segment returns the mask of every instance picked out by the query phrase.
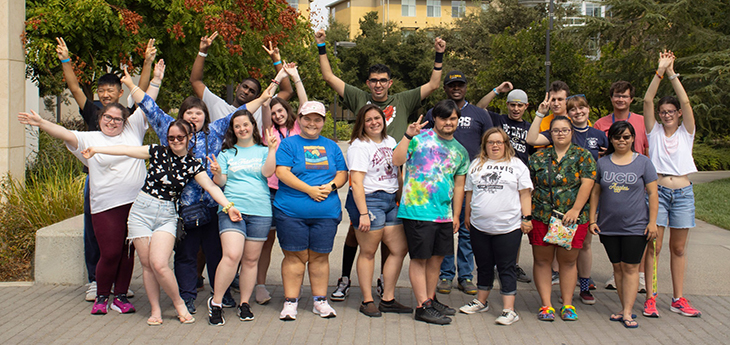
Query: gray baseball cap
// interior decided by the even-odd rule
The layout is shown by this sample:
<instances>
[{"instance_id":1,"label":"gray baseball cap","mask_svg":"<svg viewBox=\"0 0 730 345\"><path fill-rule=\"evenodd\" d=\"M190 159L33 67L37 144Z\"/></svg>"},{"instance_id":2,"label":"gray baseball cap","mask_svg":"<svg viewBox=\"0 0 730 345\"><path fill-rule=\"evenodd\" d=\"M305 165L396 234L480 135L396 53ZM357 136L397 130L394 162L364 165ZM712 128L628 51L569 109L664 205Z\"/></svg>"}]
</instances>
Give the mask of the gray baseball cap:
<instances>
[{"instance_id":1,"label":"gray baseball cap","mask_svg":"<svg viewBox=\"0 0 730 345\"><path fill-rule=\"evenodd\" d=\"M514 89L508 94L506 102L529 104L527 95L523 90L519 89Z\"/></svg>"}]
</instances>

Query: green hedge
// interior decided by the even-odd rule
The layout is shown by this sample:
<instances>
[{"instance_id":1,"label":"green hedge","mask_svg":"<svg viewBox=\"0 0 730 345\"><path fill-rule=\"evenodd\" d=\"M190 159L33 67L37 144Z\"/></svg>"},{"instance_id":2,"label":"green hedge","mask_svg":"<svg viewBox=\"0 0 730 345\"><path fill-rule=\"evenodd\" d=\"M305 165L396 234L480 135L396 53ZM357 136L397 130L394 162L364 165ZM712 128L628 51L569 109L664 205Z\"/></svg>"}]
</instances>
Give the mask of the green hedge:
<instances>
[{"instance_id":1,"label":"green hedge","mask_svg":"<svg viewBox=\"0 0 730 345\"><path fill-rule=\"evenodd\" d=\"M695 143L693 147L693 156L697 169L702 171L730 170L730 147L723 145L714 145L702 143Z\"/></svg>"}]
</instances>

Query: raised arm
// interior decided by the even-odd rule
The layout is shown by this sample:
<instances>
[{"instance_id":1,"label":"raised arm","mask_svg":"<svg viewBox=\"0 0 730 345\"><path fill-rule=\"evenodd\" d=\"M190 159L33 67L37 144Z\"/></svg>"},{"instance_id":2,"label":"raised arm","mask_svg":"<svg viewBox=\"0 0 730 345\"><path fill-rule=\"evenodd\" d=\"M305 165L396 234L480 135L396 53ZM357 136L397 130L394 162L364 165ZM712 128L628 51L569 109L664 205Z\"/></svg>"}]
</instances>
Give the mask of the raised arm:
<instances>
[{"instance_id":1,"label":"raised arm","mask_svg":"<svg viewBox=\"0 0 730 345\"><path fill-rule=\"evenodd\" d=\"M301 78L298 72L298 68L295 62L290 62L292 63L285 64L284 68L285 72L289 75L292 83L294 83L296 89L298 100L300 105L308 101L308 97L305 89L301 80Z\"/></svg>"},{"instance_id":2,"label":"raised arm","mask_svg":"<svg viewBox=\"0 0 730 345\"><path fill-rule=\"evenodd\" d=\"M420 123L423 119L423 115L420 115L417 121L411 124L407 127L406 132L404 136L393 151L393 164L396 166L402 166L407 161L408 157L408 147L413 136L419 135L421 130L428 122Z\"/></svg>"},{"instance_id":3,"label":"raised arm","mask_svg":"<svg viewBox=\"0 0 730 345\"><path fill-rule=\"evenodd\" d=\"M262 167L262 174L267 178L268 178L275 174L276 168L276 152L278 148L279 143L278 138L274 133L273 127L268 127L265 131L268 142L268 154L266 159Z\"/></svg>"},{"instance_id":4,"label":"raised arm","mask_svg":"<svg viewBox=\"0 0 730 345\"><path fill-rule=\"evenodd\" d=\"M149 39L147 44L143 66L140 76L139 82L139 86L143 91L147 91L150 85L150 76L152 71L152 67L156 56L156 48L154 45L156 39Z\"/></svg>"},{"instance_id":5,"label":"raised arm","mask_svg":"<svg viewBox=\"0 0 730 345\"><path fill-rule=\"evenodd\" d=\"M41 118L33 109L29 113L21 112L18 116L18 120L21 124L35 126L46 132L53 137L59 139L63 140L66 145L73 150L76 150L78 146L78 141L75 135L70 131L64 127Z\"/></svg>"},{"instance_id":6,"label":"raised arm","mask_svg":"<svg viewBox=\"0 0 730 345\"><path fill-rule=\"evenodd\" d=\"M89 159L96 154L106 154L111 155L120 156L124 155L132 158L145 159L150 158L149 151L149 145L139 146L117 145L112 146L99 146L89 147L81 152L85 159Z\"/></svg>"},{"instance_id":7,"label":"raised arm","mask_svg":"<svg viewBox=\"0 0 730 345\"><path fill-rule=\"evenodd\" d=\"M505 93L510 91L513 89L513 85L509 81L505 81L497 87L492 90L479 101L476 106L480 108L486 109L493 99L499 94Z\"/></svg>"},{"instance_id":8,"label":"raised arm","mask_svg":"<svg viewBox=\"0 0 730 345\"><path fill-rule=\"evenodd\" d=\"M321 29L315 33L315 39L319 52L320 70L325 81L331 88L337 92L340 97L344 97L345 82L333 74L326 52L325 42L326 36L324 29Z\"/></svg>"},{"instance_id":9,"label":"raised arm","mask_svg":"<svg viewBox=\"0 0 730 345\"><path fill-rule=\"evenodd\" d=\"M531 124L526 137L526 141L529 145L536 146L542 146L547 145L550 143L549 139L540 133L540 126L545 116L549 110L549 105L552 99L547 92L545 99L539 106L537 112L536 110L535 118Z\"/></svg>"},{"instance_id":10,"label":"raised arm","mask_svg":"<svg viewBox=\"0 0 730 345\"><path fill-rule=\"evenodd\" d=\"M671 83L681 107L682 115L682 123L690 134L694 134L695 130L695 121L692 108L687 94L679 78L679 74L674 72L674 66L675 56L670 50L667 54L671 54L671 62L666 71L666 74Z\"/></svg>"},{"instance_id":11,"label":"raised arm","mask_svg":"<svg viewBox=\"0 0 730 345\"><path fill-rule=\"evenodd\" d=\"M276 90L277 84L272 82L257 99L245 104L246 108L249 112L254 113L264 102L272 97ZM279 76L277 74L277 79Z\"/></svg>"},{"instance_id":12,"label":"raised arm","mask_svg":"<svg viewBox=\"0 0 730 345\"><path fill-rule=\"evenodd\" d=\"M79 108L83 109L86 102L87 98L83 91L80 87L71 62L67 45L62 37L56 37L57 44L56 51L61 64L68 88L71 92Z\"/></svg>"},{"instance_id":13,"label":"raised arm","mask_svg":"<svg viewBox=\"0 0 730 345\"><path fill-rule=\"evenodd\" d=\"M206 87L203 82L203 78L205 59L207 56L208 49L218 35L216 30L214 33L209 36L203 36L200 41L199 50L191 70L190 80L193 90L197 97L202 99Z\"/></svg>"},{"instance_id":14,"label":"raised arm","mask_svg":"<svg viewBox=\"0 0 730 345\"><path fill-rule=\"evenodd\" d=\"M434 46L436 51L435 58L434 68L433 68L429 82L421 86L420 90L421 98L422 100L426 98L434 91L439 88L441 84L441 80L443 63L443 56L445 51L446 43L444 40L439 37L438 36L435 40Z\"/></svg>"},{"instance_id":15,"label":"raised arm","mask_svg":"<svg viewBox=\"0 0 730 345\"><path fill-rule=\"evenodd\" d=\"M265 45L262 45L263 49L268 53L272 60L277 74L281 71L284 66L280 54L278 47L274 47L270 40L268 49ZM281 82L278 97L288 101L293 93L291 82L286 78L285 78L279 82Z\"/></svg>"},{"instance_id":16,"label":"raised arm","mask_svg":"<svg viewBox=\"0 0 730 345\"><path fill-rule=\"evenodd\" d=\"M652 80L645 93L643 106L644 112L644 120L647 134L651 132L656 122L654 109L654 101L659 85L664 77L665 72L673 62L674 55L665 51L660 53L658 67L654 75Z\"/></svg>"},{"instance_id":17,"label":"raised arm","mask_svg":"<svg viewBox=\"0 0 730 345\"><path fill-rule=\"evenodd\" d=\"M159 92L160 85L164 77L165 63L161 58L155 66L154 76L146 93L148 95L154 100L155 100ZM133 81L125 66L124 71L124 75L120 81L131 90L131 95L136 104L141 103L144 98L145 94L141 87L136 86Z\"/></svg>"}]
</instances>

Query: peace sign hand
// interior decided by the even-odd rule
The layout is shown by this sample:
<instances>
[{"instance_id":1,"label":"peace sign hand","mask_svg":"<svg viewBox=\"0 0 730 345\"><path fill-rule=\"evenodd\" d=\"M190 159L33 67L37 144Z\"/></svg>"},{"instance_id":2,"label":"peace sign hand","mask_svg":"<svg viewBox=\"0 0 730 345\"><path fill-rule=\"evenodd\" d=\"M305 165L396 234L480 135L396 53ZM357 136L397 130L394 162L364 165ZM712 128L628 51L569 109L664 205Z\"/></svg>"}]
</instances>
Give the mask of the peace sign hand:
<instances>
[{"instance_id":1,"label":"peace sign hand","mask_svg":"<svg viewBox=\"0 0 730 345\"><path fill-rule=\"evenodd\" d=\"M205 36L201 37L201 43L200 41L199 51L205 54L206 54L209 48L212 44L214 40L218 35L217 31L214 32L214 33L209 36Z\"/></svg>"},{"instance_id":2,"label":"peace sign hand","mask_svg":"<svg viewBox=\"0 0 730 345\"><path fill-rule=\"evenodd\" d=\"M281 58L279 48L273 46L273 42L269 41L268 43L269 45L267 49L266 45L262 45L263 49L265 50L272 60L273 61L281 61Z\"/></svg>"},{"instance_id":3,"label":"peace sign hand","mask_svg":"<svg viewBox=\"0 0 730 345\"><path fill-rule=\"evenodd\" d=\"M221 169L216 157L213 153L208 157L206 157L208 161L210 164L210 169L212 174L217 176L221 174Z\"/></svg>"},{"instance_id":4,"label":"peace sign hand","mask_svg":"<svg viewBox=\"0 0 730 345\"><path fill-rule=\"evenodd\" d=\"M145 53L145 63L147 63L151 64L154 60L155 59L157 50L154 44L155 44L155 39L151 37L148 42Z\"/></svg>"},{"instance_id":5,"label":"peace sign hand","mask_svg":"<svg viewBox=\"0 0 730 345\"><path fill-rule=\"evenodd\" d=\"M406 134L412 137L417 135L421 133L422 128L429 122L427 121L421 123L422 119L423 119L423 115L420 115L417 121L413 123L409 124L409 125L406 130Z\"/></svg>"},{"instance_id":6,"label":"peace sign hand","mask_svg":"<svg viewBox=\"0 0 730 345\"><path fill-rule=\"evenodd\" d=\"M270 151L275 151L277 148L279 143L279 139L275 134L274 126L272 125L271 127L265 130L266 140L267 138L268 147Z\"/></svg>"},{"instance_id":7,"label":"peace sign hand","mask_svg":"<svg viewBox=\"0 0 730 345\"><path fill-rule=\"evenodd\" d=\"M61 37L56 37L56 40L58 44L56 48L57 55L60 60L65 60L69 58L69 52L66 44L63 38Z\"/></svg>"},{"instance_id":8,"label":"peace sign hand","mask_svg":"<svg viewBox=\"0 0 730 345\"><path fill-rule=\"evenodd\" d=\"M549 92L546 92L546 95L544 100L538 107L538 112L544 115L546 115L549 111L550 104L552 100L552 96L549 95Z\"/></svg>"}]
</instances>

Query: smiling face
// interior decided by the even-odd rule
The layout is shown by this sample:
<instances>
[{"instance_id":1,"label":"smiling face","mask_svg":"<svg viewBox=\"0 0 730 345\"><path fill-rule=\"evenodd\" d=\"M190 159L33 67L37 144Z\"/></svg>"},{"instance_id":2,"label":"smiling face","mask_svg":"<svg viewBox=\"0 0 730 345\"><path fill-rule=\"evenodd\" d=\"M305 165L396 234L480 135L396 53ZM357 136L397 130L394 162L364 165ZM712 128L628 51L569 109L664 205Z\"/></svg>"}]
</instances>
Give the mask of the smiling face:
<instances>
[{"instance_id":1,"label":"smiling face","mask_svg":"<svg viewBox=\"0 0 730 345\"><path fill-rule=\"evenodd\" d=\"M564 120L558 120L553 122L550 131L554 146L559 146L564 147L570 144L572 137L572 125L570 121Z\"/></svg>"},{"instance_id":2,"label":"smiling face","mask_svg":"<svg viewBox=\"0 0 730 345\"><path fill-rule=\"evenodd\" d=\"M236 95L238 103L242 105L248 103L252 101L256 98L260 91L257 85L251 80L247 79L239 84L236 90Z\"/></svg>"},{"instance_id":3,"label":"smiling face","mask_svg":"<svg viewBox=\"0 0 730 345\"><path fill-rule=\"evenodd\" d=\"M513 102L508 102L507 104L509 112L508 113L509 118L514 121L522 121L522 117L528 106L529 105L525 103Z\"/></svg>"},{"instance_id":4,"label":"smiling face","mask_svg":"<svg viewBox=\"0 0 730 345\"><path fill-rule=\"evenodd\" d=\"M168 134L168 145L172 150L175 155L182 156L187 154L189 142L192 135L186 133L182 129L175 125L169 127Z\"/></svg>"},{"instance_id":5,"label":"smiling face","mask_svg":"<svg viewBox=\"0 0 730 345\"><path fill-rule=\"evenodd\" d=\"M382 132L385 125L381 113L374 109L372 109L365 114L365 122L364 127L365 133L369 138L374 139L381 139Z\"/></svg>"},{"instance_id":6,"label":"smiling face","mask_svg":"<svg viewBox=\"0 0 730 345\"><path fill-rule=\"evenodd\" d=\"M679 119L682 115L681 109L677 109L676 105L669 103L665 103L659 106L659 116L661 120L664 127L667 128L675 128L679 126Z\"/></svg>"},{"instance_id":7,"label":"smiling face","mask_svg":"<svg viewBox=\"0 0 730 345\"><path fill-rule=\"evenodd\" d=\"M630 104L634 101L630 94L630 90L628 89L622 92L615 91L611 98L611 102L614 108L614 112L618 112L625 111L629 108Z\"/></svg>"},{"instance_id":8,"label":"smiling face","mask_svg":"<svg viewBox=\"0 0 730 345\"><path fill-rule=\"evenodd\" d=\"M100 103L105 106L111 103L118 103L120 98L123 93L123 90L120 85L109 84L105 84L97 87L97 93Z\"/></svg>"},{"instance_id":9,"label":"smiling face","mask_svg":"<svg viewBox=\"0 0 730 345\"><path fill-rule=\"evenodd\" d=\"M434 116L434 129L439 136L445 139L452 139L453 135L456 130L458 123L458 115L455 110L454 110L448 118L444 118L439 116Z\"/></svg>"},{"instance_id":10,"label":"smiling face","mask_svg":"<svg viewBox=\"0 0 730 345\"><path fill-rule=\"evenodd\" d=\"M300 136L301 136L307 139L317 139L320 134L324 124L324 117L318 114L314 113L304 114L299 117L299 122L301 130Z\"/></svg>"},{"instance_id":11,"label":"smiling face","mask_svg":"<svg viewBox=\"0 0 730 345\"><path fill-rule=\"evenodd\" d=\"M466 83L459 81L453 81L444 86L445 93L449 99L453 100L459 104L459 102L464 101L465 95L467 88Z\"/></svg>"},{"instance_id":12,"label":"smiling face","mask_svg":"<svg viewBox=\"0 0 730 345\"><path fill-rule=\"evenodd\" d=\"M183 119L189 122L195 126L195 132L200 131L203 127L205 120L205 114L203 110L197 107L192 107L185 111L183 115Z\"/></svg>"},{"instance_id":13,"label":"smiling face","mask_svg":"<svg viewBox=\"0 0 730 345\"><path fill-rule=\"evenodd\" d=\"M115 136L120 135L123 129L125 121L122 112L119 108L115 107L109 107L99 118L99 125L100 129L105 135L110 136Z\"/></svg>"},{"instance_id":14,"label":"smiling face","mask_svg":"<svg viewBox=\"0 0 730 345\"><path fill-rule=\"evenodd\" d=\"M253 132L253 125L250 120L248 116L239 116L234 118L231 124L234 132L237 138L239 143L242 142L247 142L252 140Z\"/></svg>"},{"instance_id":15,"label":"smiling face","mask_svg":"<svg viewBox=\"0 0 730 345\"><path fill-rule=\"evenodd\" d=\"M581 105L575 106L568 110L568 115L576 127L586 127L589 117L590 110L588 107Z\"/></svg>"},{"instance_id":16,"label":"smiling face","mask_svg":"<svg viewBox=\"0 0 730 345\"><path fill-rule=\"evenodd\" d=\"M273 122L278 126L284 126L288 117L288 114L285 108L280 104L276 104L271 107L271 112L272 122Z\"/></svg>"},{"instance_id":17,"label":"smiling face","mask_svg":"<svg viewBox=\"0 0 730 345\"><path fill-rule=\"evenodd\" d=\"M550 91L550 97L552 97L552 101L550 103L550 109L555 116L564 115L566 114L566 99L568 95L565 90L560 90L558 91Z\"/></svg>"},{"instance_id":18,"label":"smiling face","mask_svg":"<svg viewBox=\"0 0 730 345\"><path fill-rule=\"evenodd\" d=\"M610 139L616 153L623 154L627 153L627 152L631 151L634 143L634 138L631 133L629 129L625 129L622 133L612 136Z\"/></svg>"},{"instance_id":19,"label":"smiling face","mask_svg":"<svg viewBox=\"0 0 730 345\"><path fill-rule=\"evenodd\" d=\"M371 73L366 83L370 90L373 100L380 102L387 100L389 87L390 88L393 82L389 77L387 73Z\"/></svg>"}]
</instances>

